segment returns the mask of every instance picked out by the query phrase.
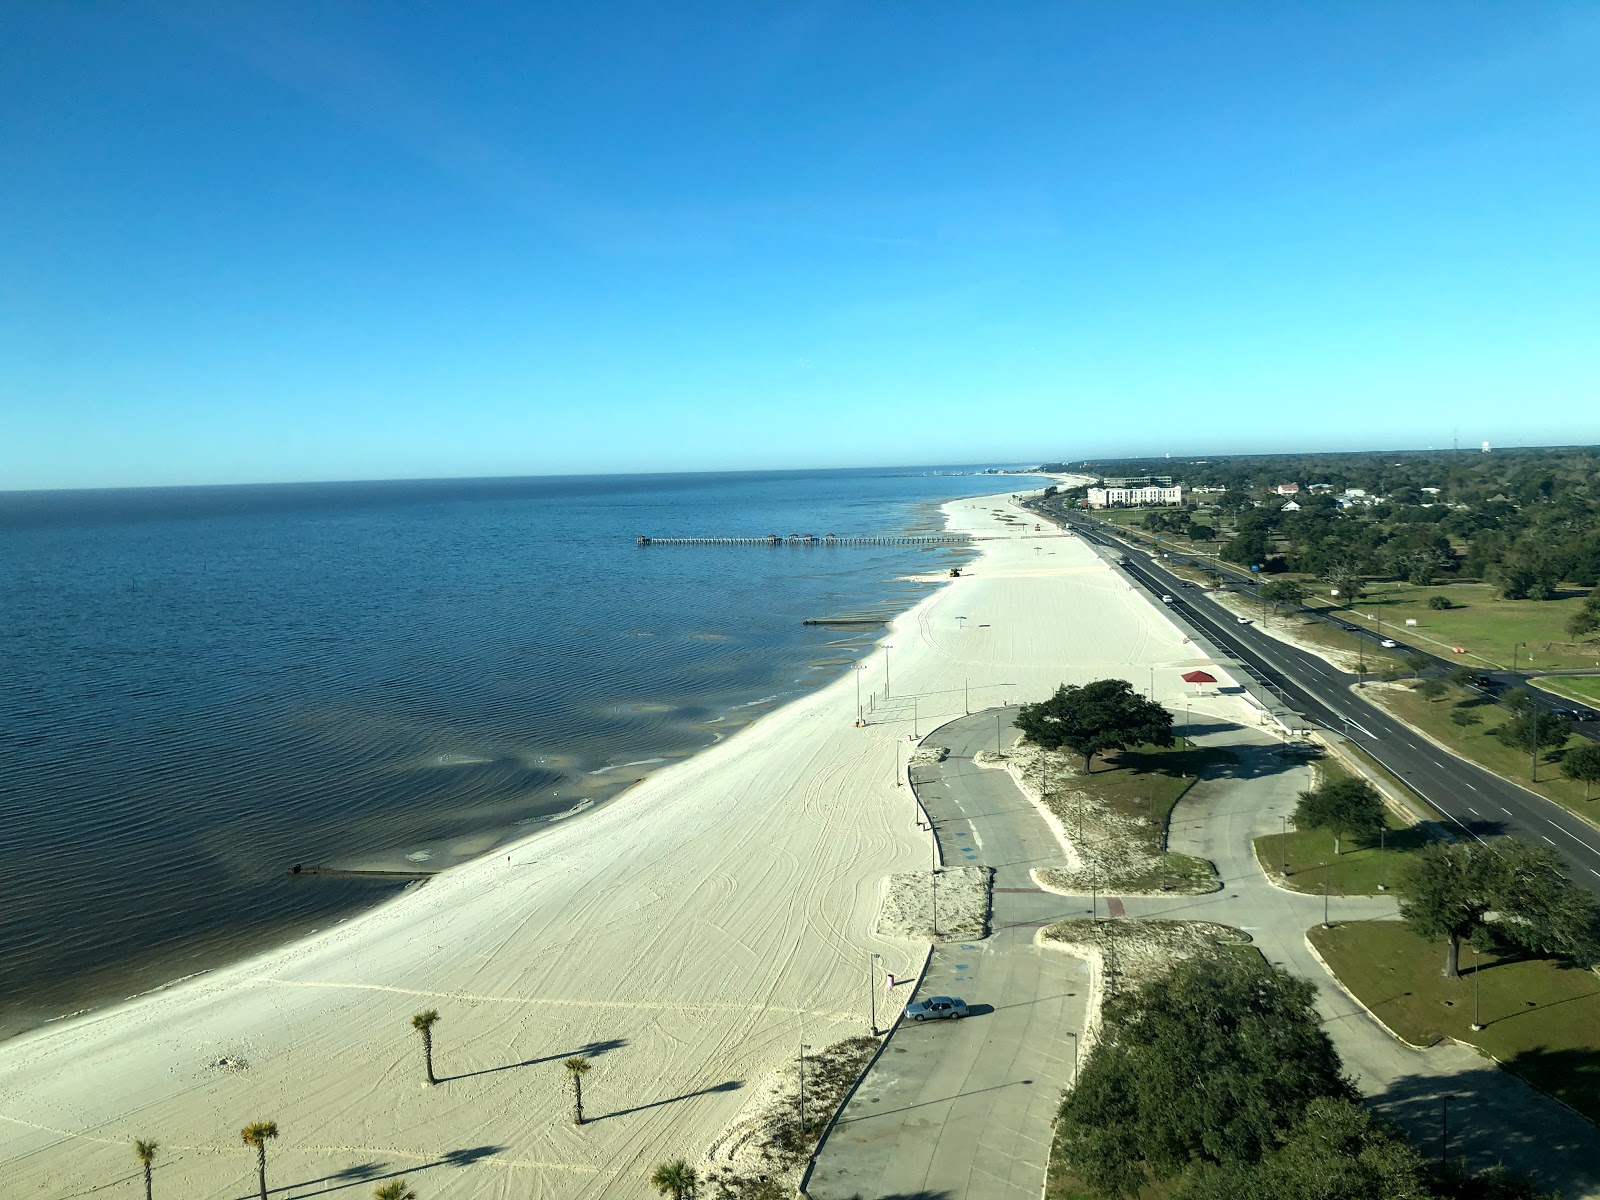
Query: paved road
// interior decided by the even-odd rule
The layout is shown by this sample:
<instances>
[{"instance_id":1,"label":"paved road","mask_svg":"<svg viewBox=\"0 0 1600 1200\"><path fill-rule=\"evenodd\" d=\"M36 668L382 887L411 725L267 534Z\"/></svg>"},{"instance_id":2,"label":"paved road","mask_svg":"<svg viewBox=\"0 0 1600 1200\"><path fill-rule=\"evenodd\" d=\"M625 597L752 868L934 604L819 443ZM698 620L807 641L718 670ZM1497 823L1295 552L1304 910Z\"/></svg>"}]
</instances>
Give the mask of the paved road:
<instances>
[{"instance_id":1,"label":"paved road","mask_svg":"<svg viewBox=\"0 0 1600 1200\"><path fill-rule=\"evenodd\" d=\"M944 860L950 866L985 865L995 868L991 936L976 943L939 943L918 995L955 994L975 1005L975 1015L963 1021L899 1025L825 1144L807 1190L814 1200L847 1200L850 1196L932 1200L1038 1200L1043 1185L1054 1113L1072 1071L1072 1038L1083 1025L1090 976L1083 961L1032 944L1036 929L1072 914L1077 901L1039 891L1028 872L1035 865L1064 865L1049 828L1003 772L974 766L971 753L995 743L995 714L990 712L956 720L924 739L952 750L946 763L914 769L913 783L935 826Z\"/></svg>"},{"instance_id":2,"label":"paved road","mask_svg":"<svg viewBox=\"0 0 1600 1200\"><path fill-rule=\"evenodd\" d=\"M1356 676L1338 670L1325 660L1270 636L1181 587L1181 581L1154 563L1131 555L1121 568L1127 577L1158 600L1165 593L1180 599L1165 607L1190 636L1211 647L1226 666L1229 659L1243 668L1247 681L1301 714L1350 740L1402 779L1467 834L1482 839L1508 834L1553 846L1568 860L1574 880L1600 893L1600 831L1558 805L1439 748L1356 693ZM1115 550L1122 550L1100 534L1080 530L1084 537Z\"/></svg>"},{"instance_id":3,"label":"paved road","mask_svg":"<svg viewBox=\"0 0 1600 1200\"><path fill-rule=\"evenodd\" d=\"M1395 651L1425 655L1434 663L1435 673L1442 674L1462 665L1460 660L1438 654L1427 646L1406 642L1404 627L1384 627L1380 621L1376 629L1348 620L1339 613L1313 608L1298 608L1298 613L1350 635L1356 643L1378 649L1385 638L1396 642ZM1224 575L1226 589L1247 598L1255 598L1260 576L1210 556L1172 552L1172 563L1189 563ZM1528 672L1495 668L1473 668L1493 680L1491 696L1502 696L1510 689L1520 687L1537 688L1541 677L1592 673L1584 670L1564 670L1545 672ZM1537 709L1594 712L1592 707L1561 696L1534 690L1530 693ZM1108 522L1092 522L1076 516L1068 523L1081 528L1093 529L1107 542L1134 545ZM1600 740L1600 712L1574 722L1574 732L1591 739ZM1148 555L1148 548L1140 547L1140 552Z\"/></svg>"},{"instance_id":4,"label":"paved road","mask_svg":"<svg viewBox=\"0 0 1600 1200\"><path fill-rule=\"evenodd\" d=\"M1038 924L1091 913L1089 897L1054 897L1033 890L1030 869L1062 861L1052 835L1006 774L973 766L970 752L993 743L994 714L983 713L946 725L926 740L953 749L946 764L918 770L917 789L935 823L947 861L996 867L995 934L983 943L941 945L921 994L952 993L996 1004L996 1012L956 1024L900 1025L824 1147L809 1193L818 1200L949 1200L1040 1195L1055 1097L1072 1075L1070 1037L1082 1029L1088 978L1078 960L1030 945ZM1273 753L1277 743L1254 731L1231 728L1198 736L1202 744L1225 746L1238 755L1238 765L1193 787L1177 810L1171 833L1173 849L1213 860L1224 886L1208 896L1099 898L1098 915L1214 921L1245 929L1268 960L1315 982L1326 1029L1370 1104L1398 1123L1426 1154L1440 1147L1445 1099L1449 1103L1448 1144L1451 1160L1477 1169L1499 1161L1572 1199L1600 1196L1600 1141L1593 1126L1467 1048L1453 1043L1418 1052L1395 1040L1346 994L1310 951L1304 932L1323 919L1323 899L1274 887L1253 856L1253 838L1276 831L1310 774ZM1396 911L1393 897L1330 897L1329 915L1334 922L1389 918Z\"/></svg>"}]
</instances>

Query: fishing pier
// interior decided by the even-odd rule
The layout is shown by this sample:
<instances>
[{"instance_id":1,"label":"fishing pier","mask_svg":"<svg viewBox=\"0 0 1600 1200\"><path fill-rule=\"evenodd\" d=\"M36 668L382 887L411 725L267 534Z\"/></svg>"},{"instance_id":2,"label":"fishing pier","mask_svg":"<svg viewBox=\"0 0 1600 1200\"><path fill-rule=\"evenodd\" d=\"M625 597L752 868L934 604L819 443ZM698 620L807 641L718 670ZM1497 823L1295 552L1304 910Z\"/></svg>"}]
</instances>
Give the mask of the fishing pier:
<instances>
[{"instance_id":1,"label":"fishing pier","mask_svg":"<svg viewBox=\"0 0 1600 1200\"><path fill-rule=\"evenodd\" d=\"M974 540L968 535L956 533L937 533L910 535L839 536L831 533L821 536L810 534L769 535L752 537L656 537L638 535L636 540L638 547L661 546L762 546L773 547L900 546L966 546Z\"/></svg>"}]
</instances>

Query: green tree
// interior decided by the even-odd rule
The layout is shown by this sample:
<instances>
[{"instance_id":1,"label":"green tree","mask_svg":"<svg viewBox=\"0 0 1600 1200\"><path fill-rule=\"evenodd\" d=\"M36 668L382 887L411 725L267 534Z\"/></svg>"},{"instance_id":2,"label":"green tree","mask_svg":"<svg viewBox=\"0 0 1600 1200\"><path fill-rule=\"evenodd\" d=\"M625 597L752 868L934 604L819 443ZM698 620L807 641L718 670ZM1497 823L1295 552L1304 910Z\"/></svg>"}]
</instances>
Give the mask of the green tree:
<instances>
[{"instance_id":1,"label":"green tree","mask_svg":"<svg viewBox=\"0 0 1600 1200\"><path fill-rule=\"evenodd\" d=\"M1242 530L1226 542L1219 553L1219 557L1226 561L1246 566L1264 564L1270 552L1266 534L1259 530Z\"/></svg>"},{"instance_id":2,"label":"green tree","mask_svg":"<svg viewBox=\"0 0 1600 1200\"><path fill-rule=\"evenodd\" d=\"M1291 818L1298 829L1323 828L1333 834L1335 842L1334 853L1339 855L1341 838L1348 836L1374 836L1385 826L1385 808L1381 797L1367 780L1348 777L1329 781L1314 790L1300 792L1297 804Z\"/></svg>"},{"instance_id":3,"label":"green tree","mask_svg":"<svg viewBox=\"0 0 1600 1200\"><path fill-rule=\"evenodd\" d=\"M1586 741L1567 750L1563 756L1561 764L1562 773L1569 779L1584 783L1585 787L1585 800L1589 799L1592 786L1596 783L1600 783L1600 742Z\"/></svg>"},{"instance_id":4,"label":"green tree","mask_svg":"<svg viewBox=\"0 0 1600 1200\"><path fill-rule=\"evenodd\" d=\"M1308 1104L1301 1119L1284 1144L1268 1153L1259 1163L1202 1167L1177 1194L1177 1200L1419 1200L1432 1196L1427 1164L1384 1122L1360 1104L1345 1099L1315 1098Z\"/></svg>"},{"instance_id":5,"label":"green tree","mask_svg":"<svg viewBox=\"0 0 1600 1200\"><path fill-rule=\"evenodd\" d=\"M656 1165L649 1182L663 1196L671 1195L672 1200L692 1200L698 1183L697 1172L681 1158Z\"/></svg>"},{"instance_id":6,"label":"green tree","mask_svg":"<svg viewBox=\"0 0 1600 1200\"><path fill-rule=\"evenodd\" d=\"M1168 747L1174 744L1171 715L1162 706L1138 695L1124 679L1101 679L1082 686L1062 685L1050 699L1020 706L1014 723L1028 742L1047 750L1066 748L1082 757L1086 773L1092 771L1093 758L1098 754L1144 744Z\"/></svg>"},{"instance_id":7,"label":"green tree","mask_svg":"<svg viewBox=\"0 0 1600 1200\"><path fill-rule=\"evenodd\" d=\"M1572 615L1566 627L1567 635L1577 638L1587 637L1600 629L1600 616L1588 609L1582 609Z\"/></svg>"},{"instance_id":8,"label":"green tree","mask_svg":"<svg viewBox=\"0 0 1600 1200\"><path fill-rule=\"evenodd\" d=\"M578 1055L566 1058L562 1064L568 1073L572 1084L574 1109L574 1125L584 1125L582 1090L582 1077L592 1069L588 1056Z\"/></svg>"},{"instance_id":9,"label":"green tree","mask_svg":"<svg viewBox=\"0 0 1600 1200\"><path fill-rule=\"evenodd\" d=\"M416 1200L416 1192L408 1188L403 1178L377 1185L374 1190L374 1200Z\"/></svg>"},{"instance_id":10,"label":"green tree","mask_svg":"<svg viewBox=\"0 0 1600 1200\"><path fill-rule=\"evenodd\" d=\"M1347 607L1359 600L1364 593L1364 576L1354 561L1347 559L1335 562L1322 572L1322 578L1334 589L1338 589L1337 603Z\"/></svg>"},{"instance_id":11,"label":"green tree","mask_svg":"<svg viewBox=\"0 0 1600 1200\"><path fill-rule=\"evenodd\" d=\"M1453 604L1449 597L1442 595L1435 595L1430 597L1427 603L1430 610L1437 611L1446 611L1452 608Z\"/></svg>"},{"instance_id":12,"label":"green tree","mask_svg":"<svg viewBox=\"0 0 1600 1200\"><path fill-rule=\"evenodd\" d=\"M259 1200L269 1200L266 1182L266 1151L268 1141L280 1135L276 1121L260 1121L246 1126L240 1131L243 1144L255 1150L258 1170Z\"/></svg>"},{"instance_id":13,"label":"green tree","mask_svg":"<svg viewBox=\"0 0 1600 1200\"><path fill-rule=\"evenodd\" d=\"M1191 540L1208 542L1216 540L1218 535L1216 529L1211 525L1197 522L1191 524L1188 531Z\"/></svg>"},{"instance_id":14,"label":"green tree","mask_svg":"<svg viewBox=\"0 0 1600 1200\"><path fill-rule=\"evenodd\" d=\"M1508 691L1502 699L1504 706L1514 714L1522 714L1532 709L1534 705L1533 698L1527 688L1517 687Z\"/></svg>"},{"instance_id":15,"label":"green tree","mask_svg":"<svg viewBox=\"0 0 1600 1200\"><path fill-rule=\"evenodd\" d=\"M438 1083L434 1070L433 1057L432 1027L440 1020L438 1010L430 1009L414 1014L411 1020L411 1026L421 1035L424 1053L426 1081L430 1086Z\"/></svg>"},{"instance_id":16,"label":"green tree","mask_svg":"<svg viewBox=\"0 0 1600 1200\"><path fill-rule=\"evenodd\" d=\"M1230 956L1188 961L1140 988L1114 996L1103 1005L1103 1038L1060 1107L1057 1140L1069 1168L1094 1189L1110 1197L1132 1196L1150 1179L1170 1179L1197 1161L1221 1164L1253 1162L1278 1144L1312 1098L1356 1099L1314 1006L1314 985L1276 968L1248 965Z\"/></svg>"},{"instance_id":17,"label":"green tree","mask_svg":"<svg viewBox=\"0 0 1600 1200\"><path fill-rule=\"evenodd\" d=\"M1500 852L1500 875L1494 892L1500 919L1494 923L1494 932L1538 954L1556 955L1586 965L1594 960L1600 941L1600 920L1593 895L1570 880L1563 860L1553 848L1531 844L1514 838L1503 838L1496 844Z\"/></svg>"},{"instance_id":18,"label":"green tree","mask_svg":"<svg viewBox=\"0 0 1600 1200\"><path fill-rule=\"evenodd\" d=\"M1438 678L1429 678L1419 682L1417 690L1428 701L1435 701L1442 697L1448 689L1446 682Z\"/></svg>"},{"instance_id":19,"label":"green tree","mask_svg":"<svg viewBox=\"0 0 1600 1200\"><path fill-rule=\"evenodd\" d=\"M1399 912L1406 925L1420 937L1431 940L1443 937L1447 941L1444 975L1457 979L1460 941L1480 931L1486 914L1494 909L1501 868L1500 858L1490 847L1476 840L1452 843L1432 843L1409 857L1400 870L1395 884L1400 897Z\"/></svg>"},{"instance_id":20,"label":"green tree","mask_svg":"<svg viewBox=\"0 0 1600 1200\"><path fill-rule=\"evenodd\" d=\"M145 1196L146 1200L151 1200L152 1194L152 1173L153 1161L159 1148L159 1143L153 1140L136 1140L133 1144L136 1156L142 1168Z\"/></svg>"},{"instance_id":21,"label":"green tree","mask_svg":"<svg viewBox=\"0 0 1600 1200\"><path fill-rule=\"evenodd\" d=\"M1428 655L1420 653L1411 653L1406 656L1404 660L1406 667L1413 672L1414 677L1420 677L1422 671L1426 669L1431 665L1432 659Z\"/></svg>"},{"instance_id":22,"label":"green tree","mask_svg":"<svg viewBox=\"0 0 1600 1200\"><path fill-rule=\"evenodd\" d=\"M1565 745L1571 734L1571 725L1567 720L1551 712L1539 712L1527 710L1511 718L1494 730L1494 736L1507 747L1528 751L1530 755L1538 751L1557 749Z\"/></svg>"},{"instance_id":23,"label":"green tree","mask_svg":"<svg viewBox=\"0 0 1600 1200\"><path fill-rule=\"evenodd\" d=\"M1260 595L1274 606L1275 610L1278 604L1297 605L1303 603L1306 593L1302 585L1291 580L1274 580L1262 586Z\"/></svg>"},{"instance_id":24,"label":"green tree","mask_svg":"<svg viewBox=\"0 0 1600 1200\"><path fill-rule=\"evenodd\" d=\"M1469 688L1474 678L1474 673L1471 668L1464 666L1456 666L1450 670L1447 677L1452 685L1462 688Z\"/></svg>"}]
</instances>

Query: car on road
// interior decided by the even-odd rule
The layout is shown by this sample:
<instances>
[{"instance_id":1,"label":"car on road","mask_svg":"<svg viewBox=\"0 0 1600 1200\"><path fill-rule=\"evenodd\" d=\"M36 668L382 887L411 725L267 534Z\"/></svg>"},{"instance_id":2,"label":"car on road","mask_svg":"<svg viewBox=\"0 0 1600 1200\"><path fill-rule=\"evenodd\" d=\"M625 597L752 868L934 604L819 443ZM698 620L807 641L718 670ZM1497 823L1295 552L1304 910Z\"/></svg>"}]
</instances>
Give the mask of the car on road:
<instances>
[{"instance_id":1,"label":"car on road","mask_svg":"<svg viewBox=\"0 0 1600 1200\"><path fill-rule=\"evenodd\" d=\"M1473 685L1478 688L1485 691L1492 691L1496 689L1500 686L1499 682L1491 676L1485 675L1478 675L1472 681Z\"/></svg>"},{"instance_id":2,"label":"car on road","mask_svg":"<svg viewBox=\"0 0 1600 1200\"><path fill-rule=\"evenodd\" d=\"M1251 623L1251 618L1240 616L1236 618L1237 623L1243 625L1247 625Z\"/></svg>"},{"instance_id":3,"label":"car on road","mask_svg":"<svg viewBox=\"0 0 1600 1200\"><path fill-rule=\"evenodd\" d=\"M906 1006L905 1014L909 1019L919 1022L940 1019L959 1019L970 1014L967 1004L960 997L938 996L931 996L923 1000L914 1002Z\"/></svg>"},{"instance_id":4,"label":"car on road","mask_svg":"<svg viewBox=\"0 0 1600 1200\"><path fill-rule=\"evenodd\" d=\"M1397 647L1397 643L1392 639L1383 639L1380 643L1380 647L1388 649L1393 649Z\"/></svg>"},{"instance_id":5,"label":"car on road","mask_svg":"<svg viewBox=\"0 0 1600 1200\"><path fill-rule=\"evenodd\" d=\"M1172 604L1174 601L1174 597L1169 594L1164 594L1160 597L1162 602L1168 604Z\"/></svg>"}]
</instances>

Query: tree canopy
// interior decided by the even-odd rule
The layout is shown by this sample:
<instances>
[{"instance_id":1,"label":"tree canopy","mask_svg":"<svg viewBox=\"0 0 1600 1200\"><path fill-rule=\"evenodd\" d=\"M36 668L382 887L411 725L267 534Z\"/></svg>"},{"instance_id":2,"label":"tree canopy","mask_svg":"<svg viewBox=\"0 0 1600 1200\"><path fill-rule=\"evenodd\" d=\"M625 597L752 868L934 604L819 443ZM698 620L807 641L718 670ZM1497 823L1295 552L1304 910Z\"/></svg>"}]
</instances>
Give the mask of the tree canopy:
<instances>
[{"instance_id":1,"label":"tree canopy","mask_svg":"<svg viewBox=\"0 0 1600 1200\"><path fill-rule=\"evenodd\" d=\"M1253 1162L1280 1144L1309 1102L1321 1096L1353 1101L1355 1095L1313 1006L1314 986L1279 969L1220 958L1191 961L1133 992L1115 996L1104 1004L1104 1036L1061 1106L1058 1127L1061 1150L1072 1170L1091 1186L1112 1197L1132 1196L1147 1180L1174 1177L1196 1161L1224 1164Z\"/></svg>"},{"instance_id":2,"label":"tree canopy","mask_svg":"<svg viewBox=\"0 0 1600 1200\"><path fill-rule=\"evenodd\" d=\"M1592 895L1569 880L1562 859L1553 849L1503 837L1490 844L1475 841L1431 844L1410 858L1397 877L1401 917L1415 934L1428 939L1445 938L1447 945L1445 975L1457 976L1460 940L1485 935L1513 943L1538 953L1553 954L1588 963L1600 948L1600 921ZM1491 912L1500 917L1490 926L1486 918Z\"/></svg>"},{"instance_id":3,"label":"tree canopy","mask_svg":"<svg viewBox=\"0 0 1600 1200\"><path fill-rule=\"evenodd\" d=\"M1350 777L1328 781L1316 789L1299 793L1298 802L1291 818L1298 829L1324 828L1334 835L1336 856L1340 851L1340 841L1347 836L1374 836L1385 826L1385 809L1382 799L1370 783L1363 779Z\"/></svg>"},{"instance_id":4,"label":"tree canopy","mask_svg":"<svg viewBox=\"0 0 1600 1200\"><path fill-rule=\"evenodd\" d=\"M1095 755L1149 743L1164 747L1174 745L1171 714L1158 704L1138 695L1124 679L1101 679L1082 686L1063 685L1047 700L1020 706L1014 723L1028 742L1048 750L1067 748L1083 758L1085 770L1090 772Z\"/></svg>"},{"instance_id":5,"label":"tree canopy","mask_svg":"<svg viewBox=\"0 0 1600 1200\"><path fill-rule=\"evenodd\" d=\"M1600 783L1600 742L1585 741L1567 750L1562 758L1561 767L1562 772L1567 778L1584 783L1586 799L1593 784Z\"/></svg>"}]
</instances>

